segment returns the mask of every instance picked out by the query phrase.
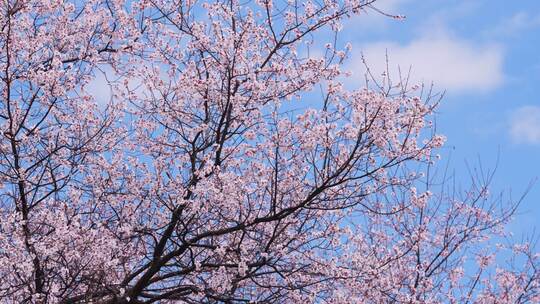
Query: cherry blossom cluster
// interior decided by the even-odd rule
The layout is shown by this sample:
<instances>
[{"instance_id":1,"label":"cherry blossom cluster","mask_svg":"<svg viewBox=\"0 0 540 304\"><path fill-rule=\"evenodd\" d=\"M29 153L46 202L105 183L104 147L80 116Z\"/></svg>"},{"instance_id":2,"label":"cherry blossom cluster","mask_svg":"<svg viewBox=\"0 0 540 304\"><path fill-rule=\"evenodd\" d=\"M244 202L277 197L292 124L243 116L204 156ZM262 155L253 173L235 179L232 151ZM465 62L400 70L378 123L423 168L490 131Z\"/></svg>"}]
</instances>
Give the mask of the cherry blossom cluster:
<instances>
[{"instance_id":1,"label":"cherry blossom cluster","mask_svg":"<svg viewBox=\"0 0 540 304\"><path fill-rule=\"evenodd\" d=\"M336 1L240 1L101 0L82 1L24 0L6 2L0 10L0 85L3 96L0 106L0 303L490 303L539 303L539 257L533 242L500 244L516 206L492 196L487 192L491 176L474 178L468 188L458 191L445 175L439 182L433 175L445 137L436 133L433 118L438 99L418 86L363 85L353 89L344 84L355 80L344 68L351 46L341 46L337 38L327 44L316 37L337 36L345 18L361 18L363 10L379 11L374 0ZM101 72L107 74L101 90L111 93L107 99L95 86Z\"/></svg>"}]
</instances>

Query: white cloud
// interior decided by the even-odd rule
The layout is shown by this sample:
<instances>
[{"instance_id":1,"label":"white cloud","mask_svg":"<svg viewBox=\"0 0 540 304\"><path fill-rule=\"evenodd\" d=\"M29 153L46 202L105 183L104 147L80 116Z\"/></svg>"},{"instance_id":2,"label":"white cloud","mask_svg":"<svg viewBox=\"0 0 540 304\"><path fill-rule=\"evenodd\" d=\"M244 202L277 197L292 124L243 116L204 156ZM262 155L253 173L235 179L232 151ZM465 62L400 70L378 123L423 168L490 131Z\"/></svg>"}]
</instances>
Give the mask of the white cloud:
<instances>
[{"instance_id":1,"label":"white cloud","mask_svg":"<svg viewBox=\"0 0 540 304\"><path fill-rule=\"evenodd\" d=\"M540 26L540 14L536 14L534 15L524 11L516 13L507 19L503 19L500 24L496 26L487 33L490 36L498 37L503 36L510 36L519 34L522 32L534 29Z\"/></svg>"},{"instance_id":2,"label":"white cloud","mask_svg":"<svg viewBox=\"0 0 540 304\"><path fill-rule=\"evenodd\" d=\"M540 106L524 106L515 110L512 114L510 118L510 135L513 141L517 143L540 144Z\"/></svg>"},{"instance_id":3,"label":"white cloud","mask_svg":"<svg viewBox=\"0 0 540 304\"><path fill-rule=\"evenodd\" d=\"M100 65L95 71L94 77L88 84L85 89L88 93L92 94L99 106L105 106L112 101L113 93L113 84L121 84L120 89L125 89L124 82L127 77L116 73L110 65ZM130 77L128 80L128 86L130 90L135 93L135 95L141 98L148 97L145 93L148 89L143 85L144 81L142 79L135 77ZM158 69L162 80L168 80L169 76L165 71L165 69Z\"/></svg>"},{"instance_id":4,"label":"white cloud","mask_svg":"<svg viewBox=\"0 0 540 304\"><path fill-rule=\"evenodd\" d=\"M103 105L107 104L112 98L112 94L111 81L115 80L118 77L110 67L105 65L101 65L95 72L95 76L86 87L86 91L92 94L98 103L98 104Z\"/></svg>"},{"instance_id":5,"label":"white cloud","mask_svg":"<svg viewBox=\"0 0 540 304\"><path fill-rule=\"evenodd\" d=\"M390 75L395 82L399 79L398 66L405 75L411 67L411 72L409 83L417 83L422 82L428 84L433 82L438 89L454 92L470 91L468 92L488 91L497 87L503 82L503 52L499 46L490 44L476 44L469 41L453 37L443 30L439 30L411 41L405 44L400 44L389 41L370 43L354 49L352 55L352 63L349 67L356 76L356 80L364 79L365 69L361 59L363 54L372 73L377 76L386 70L386 54L388 54Z\"/></svg>"}]
</instances>

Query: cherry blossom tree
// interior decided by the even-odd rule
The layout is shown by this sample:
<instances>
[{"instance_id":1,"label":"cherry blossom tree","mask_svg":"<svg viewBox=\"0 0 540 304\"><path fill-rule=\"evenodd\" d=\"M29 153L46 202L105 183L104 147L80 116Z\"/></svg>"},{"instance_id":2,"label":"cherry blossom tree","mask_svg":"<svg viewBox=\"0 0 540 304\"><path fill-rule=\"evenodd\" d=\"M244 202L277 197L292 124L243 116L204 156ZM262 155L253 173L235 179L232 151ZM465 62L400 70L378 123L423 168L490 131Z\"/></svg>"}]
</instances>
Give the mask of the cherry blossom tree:
<instances>
[{"instance_id":1,"label":"cherry blossom tree","mask_svg":"<svg viewBox=\"0 0 540 304\"><path fill-rule=\"evenodd\" d=\"M540 302L538 260L533 240L516 244L503 242L505 224L511 219L517 204L487 192L492 173L474 175L468 188L460 189L438 163L437 151L446 139L434 131L434 111L440 98L422 86L408 87L403 80L393 83L386 74L353 91L343 85L349 75L344 67L350 46L339 44L338 34L346 18L361 18L366 11L378 12L375 1L236 1L104 0L82 1L26 0L4 2L1 9L0 64L1 78L0 209L0 298L2 303L440 303L533 303ZM104 100L89 88L101 69L109 71L106 81L111 98Z\"/></svg>"}]
</instances>

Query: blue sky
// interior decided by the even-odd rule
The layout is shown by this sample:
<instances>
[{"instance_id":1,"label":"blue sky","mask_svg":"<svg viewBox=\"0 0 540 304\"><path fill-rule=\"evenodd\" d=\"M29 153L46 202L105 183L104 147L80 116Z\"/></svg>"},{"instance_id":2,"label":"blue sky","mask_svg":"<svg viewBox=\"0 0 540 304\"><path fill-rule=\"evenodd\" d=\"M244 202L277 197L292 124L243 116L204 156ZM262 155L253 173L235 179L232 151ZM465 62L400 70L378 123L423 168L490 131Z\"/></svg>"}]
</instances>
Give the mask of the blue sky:
<instances>
[{"instance_id":1,"label":"blue sky","mask_svg":"<svg viewBox=\"0 0 540 304\"><path fill-rule=\"evenodd\" d=\"M479 160L484 168L497 169L491 193L502 191L517 199L540 174L540 56L540 0L526 0L511 2L504 0L379 0L375 5L387 13L405 15L406 19L402 21L385 18L374 13L355 18L345 24L340 41L354 44L349 67L357 75L363 74L359 56L363 53L371 69L382 72L385 62L385 51L389 57L391 75L399 64L402 70L411 67L413 81L433 82L437 90L447 90L438 112L437 123L438 132L447 135L448 141L442 156L452 156L452 166L463 181L467 180L466 162L472 165L478 164ZM534 184L523 201L516 219L509 228L518 235L540 226L540 181Z\"/></svg>"}]
</instances>

